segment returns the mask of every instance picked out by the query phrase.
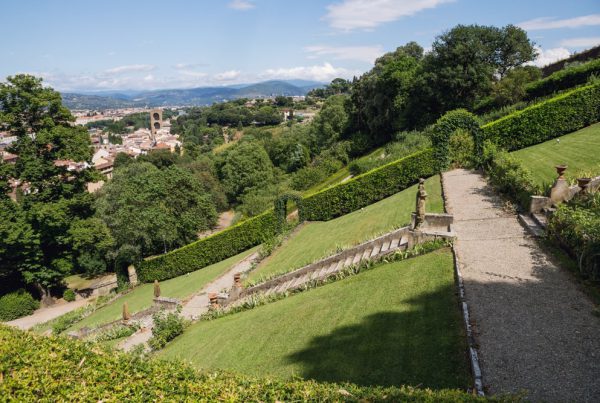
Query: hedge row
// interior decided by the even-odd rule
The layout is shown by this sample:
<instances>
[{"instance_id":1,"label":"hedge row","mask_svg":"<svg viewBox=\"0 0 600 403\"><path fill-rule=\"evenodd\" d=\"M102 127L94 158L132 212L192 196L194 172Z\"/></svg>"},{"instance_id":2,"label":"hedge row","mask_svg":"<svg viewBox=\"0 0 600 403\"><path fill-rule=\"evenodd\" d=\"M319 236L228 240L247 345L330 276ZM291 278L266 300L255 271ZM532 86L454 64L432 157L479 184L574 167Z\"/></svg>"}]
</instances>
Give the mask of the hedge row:
<instances>
[{"instance_id":1,"label":"hedge row","mask_svg":"<svg viewBox=\"0 0 600 403\"><path fill-rule=\"evenodd\" d=\"M600 83L576 89L506 116L500 119L482 126L483 137L510 151L519 149L540 143L545 141L580 129L600 120Z\"/></svg>"},{"instance_id":2,"label":"hedge row","mask_svg":"<svg viewBox=\"0 0 600 403\"><path fill-rule=\"evenodd\" d=\"M0 321L9 321L32 314L35 310L39 308L39 302L33 298L30 294L23 290L19 290L0 297Z\"/></svg>"},{"instance_id":3,"label":"hedge row","mask_svg":"<svg viewBox=\"0 0 600 403\"><path fill-rule=\"evenodd\" d=\"M61 337L43 337L0 325L0 401L128 401L136 402L159 401L192 401L225 402L324 401L459 402L516 401L508 396L500 397L481 398L458 390L435 390L406 387L361 387L351 384L320 383L313 381L254 378L236 374L213 371L200 372L184 363L140 358L103 347Z\"/></svg>"},{"instance_id":4,"label":"hedge row","mask_svg":"<svg viewBox=\"0 0 600 403\"><path fill-rule=\"evenodd\" d=\"M356 177L348 181L305 198L303 204L303 216L306 220L315 221L326 221L362 208L405 189L417 182L420 177L428 177L434 174L436 165L432 149L427 149L383 166Z\"/></svg>"},{"instance_id":5,"label":"hedge row","mask_svg":"<svg viewBox=\"0 0 600 403\"><path fill-rule=\"evenodd\" d=\"M143 282L152 282L156 280L160 281L172 278L200 269L228 258L259 244L276 233L277 229L277 221L274 212L270 210L217 233L165 254L144 260L137 267L138 281Z\"/></svg>"},{"instance_id":6,"label":"hedge row","mask_svg":"<svg viewBox=\"0 0 600 403\"><path fill-rule=\"evenodd\" d=\"M558 71L543 79L534 82L526 86L526 99L531 99L545 96L560 91L581 85L586 83L591 76L600 74L600 58L578 66Z\"/></svg>"}]
</instances>

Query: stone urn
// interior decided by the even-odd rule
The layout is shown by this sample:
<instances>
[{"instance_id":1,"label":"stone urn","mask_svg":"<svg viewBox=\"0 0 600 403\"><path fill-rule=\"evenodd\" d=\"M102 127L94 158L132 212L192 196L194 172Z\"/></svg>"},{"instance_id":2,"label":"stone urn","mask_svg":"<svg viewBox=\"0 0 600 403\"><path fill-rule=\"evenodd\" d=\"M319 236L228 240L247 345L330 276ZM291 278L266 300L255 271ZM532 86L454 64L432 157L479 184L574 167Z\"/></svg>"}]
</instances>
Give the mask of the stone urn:
<instances>
[{"instance_id":1,"label":"stone urn","mask_svg":"<svg viewBox=\"0 0 600 403\"><path fill-rule=\"evenodd\" d=\"M566 165L556 165L555 168L559 176L559 179L564 179L564 177L563 175L568 166Z\"/></svg>"},{"instance_id":2,"label":"stone urn","mask_svg":"<svg viewBox=\"0 0 600 403\"><path fill-rule=\"evenodd\" d=\"M588 186L591 181L591 178L578 178L577 181L582 193L586 192L586 190Z\"/></svg>"}]
</instances>

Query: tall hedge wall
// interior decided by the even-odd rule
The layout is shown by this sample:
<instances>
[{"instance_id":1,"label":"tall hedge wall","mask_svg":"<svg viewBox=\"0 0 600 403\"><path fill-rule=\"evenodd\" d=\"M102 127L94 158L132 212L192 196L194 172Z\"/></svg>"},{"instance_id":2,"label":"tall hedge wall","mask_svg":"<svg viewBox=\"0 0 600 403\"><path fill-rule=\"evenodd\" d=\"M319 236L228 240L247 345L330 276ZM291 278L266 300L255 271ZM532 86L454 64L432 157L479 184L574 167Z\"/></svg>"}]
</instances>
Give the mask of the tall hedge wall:
<instances>
[{"instance_id":1,"label":"tall hedge wall","mask_svg":"<svg viewBox=\"0 0 600 403\"><path fill-rule=\"evenodd\" d=\"M545 141L580 129L600 120L600 83L576 89L506 116L500 119L482 126L483 137L510 151L519 149L540 143Z\"/></svg>"},{"instance_id":2,"label":"tall hedge wall","mask_svg":"<svg viewBox=\"0 0 600 403\"><path fill-rule=\"evenodd\" d=\"M386 165L382 166L334 187L319 192L304 199L303 203L304 219L315 221L326 221L359 209L396 193L417 182L419 177L428 177L434 174L436 165L432 149L427 149Z\"/></svg>"},{"instance_id":3,"label":"tall hedge wall","mask_svg":"<svg viewBox=\"0 0 600 403\"><path fill-rule=\"evenodd\" d=\"M578 66L558 71L543 79L534 82L525 87L526 99L531 99L544 96L580 85L585 84L591 76L600 74L600 58Z\"/></svg>"},{"instance_id":4,"label":"tall hedge wall","mask_svg":"<svg viewBox=\"0 0 600 403\"><path fill-rule=\"evenodd\" d=\"M217 233L165 254L142 261L137 267L138 280L142 282L151 282L155 280L161 281L179 276L183 274L197 270L235 255L261 243L267 238L275 233L277 229L277 221L274 212L270 210Z\"/></svg>"}]
</instances>

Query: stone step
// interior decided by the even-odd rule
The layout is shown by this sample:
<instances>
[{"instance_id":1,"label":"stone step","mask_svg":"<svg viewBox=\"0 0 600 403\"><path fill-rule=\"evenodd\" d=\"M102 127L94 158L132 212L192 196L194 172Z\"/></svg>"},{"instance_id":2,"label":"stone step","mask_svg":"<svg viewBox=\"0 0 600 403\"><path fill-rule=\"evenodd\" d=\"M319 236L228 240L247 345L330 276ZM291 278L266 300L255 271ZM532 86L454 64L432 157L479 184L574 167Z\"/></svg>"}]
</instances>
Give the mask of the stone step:
<instances>
[{"instance_id":1,"label":"stone step","mask_svg":"<svg viewBox=\"0 0 600 403\"><path fill-rule=\"evenodd\" d=\"M519 214L518 219L523 223L526 228L532 235L536 237L540 237L544 235L544 231L543 227L538 224L531 216L524 214Z\"/></svg>"},{"instance_id":2,"label":"stone step","mask_svg":"<svg viewBox=\"0 0 600 403\"><path fill-rule=\"evenodd\" d=\"M376 256L379 252L381 248L382 245L380 243L376 243L373 247L372 251L370 255L370 258L372 258Z\"/></svg>"},{"instance_id":3,"label":"stone step","mask_svg":"<svg viewBox=\"0 0 600 403\"><path fill-rule=\"evenodd\" d=\"M372 250L372 248L366 248L361 257L361 261L364 260L368 259Z\"/></svg>"},{"instance_id":4,"label":"stone step","mask_svg":"<svg viewBox=\"0 0 600 403\"><path fill-rule=\"evenodd\" d=\"M355 254L353 259L352 262L353 265L357 265L361 260L363 252L360 252Z\"/></svg>"},{"instance_id":5,"label":"stone step","mask_svg":"<svg viewBox=\"0 0 600 403\"><path fill-rule=\"evenodd\" d=\"M401 247L406 248L408 247L408 237L404 236L403 236L400 241L399 245L397 246Z\"/></svg>"},{"instance_id":6,"label":"stone step","mask_svg":"<svg viewBox=\"0 0 600 403\"><path fill-rule=\"evenodd\" d=\"M319 273L319 278L323 278L327 275L330 270L331 269L335 267L338 263L339 262L335 261L323 267L323 268Z\"/></svg>"},{"instance_id":7,"label":"stone step","mask_svg":"<svg viewBox=\"0 0 600 403\"><path fill-rule=\"evenodd\" d=\"M547 218L545 214L535 213L531 215L533 219L540 227L545 228L547 227L548 222Z\"/></svg>"},{"instance_id":8,"label":"stone step","mask_svg":"<svg viewBox=\"0 0 600 403\"><path fill-rule=\"evenodd\" d=\"M400 238L395 238L391 240L390 245L390 249L393 249L391 250L398 248L399 242L400 242Z\"/></svg>"},{"instance_id":9,"label":"stone step","mask_svg":"<svg viewBox=\"0 0 600 403\"><path fill-rule=\"evenodd\" d=\"M343 267L347 267L351 265L353 261L354 257L353 255L349 255L345 260L343 264Z\"/></svg>"},{"instance_id":10,"label":"stone step","mask_svg":"<svg viewBox=\"0 0 600 403\"><path fill-rule=\"evenodd\" d=\"M338 271L342 268L344 260L340 260L336 263L331 265L329 269L326 271L325 276L328 276Z\"/></svg>"},{"instance_id":11,"label":"stone step","mask_svg":"<svg viewBox=\"0 0 600 403\"><path fill-rule=\"evenodd\" d=\"M380 253L384 253L386 252L390 249L391 241L392 240L387 240L383 242L382 247L380 251Z\"/></svg>"}]
</instances>

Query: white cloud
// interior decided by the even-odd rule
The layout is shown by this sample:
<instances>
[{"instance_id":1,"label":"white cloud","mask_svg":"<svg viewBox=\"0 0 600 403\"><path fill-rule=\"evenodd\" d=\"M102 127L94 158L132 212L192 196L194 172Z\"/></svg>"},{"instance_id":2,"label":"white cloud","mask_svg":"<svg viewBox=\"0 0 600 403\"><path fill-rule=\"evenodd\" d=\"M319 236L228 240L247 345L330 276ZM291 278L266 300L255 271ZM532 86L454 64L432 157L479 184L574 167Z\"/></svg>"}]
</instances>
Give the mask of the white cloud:
<instances>
[{"instance_id":1,"label":"white cloud","mask_svg":"<svg viewBox=\"0 0 600 403\"><path fill-rule=\"evenodd\" d=\"M255 6L251 1L245 0L232 0L228 5L229 8L242 11L248 10L254 8Z\"/></svg>"},{"instance_id":2,"label":"white cloud","mask_svg":"<svg viewBox=\"0 0 600 403\"><path fill-rule=\"evenodd\" d=\"M560 46L566 47L577 48L590 48L600 44L600 37L582 37L576 38L565 39L560 42Z\"/></svg>"},{"instance_id":3,"label":"white cloud","mask_svg":"<svg viewBox=\"0 0 600 403\"><path fill-rule=\"evenodd\" d=\"M528 31L565 28L576 28L586 26L593 26L600 25L600 14L592 14L583 16L566 19L557 19L554 17L543 17L530 20L519 23L518 26Z\"/></svg>"},{"instance_id":4,"label":"white cloud","mask_svg":"<svg viewBox=\"0 0 600 403\"><path fill-rule=\"evenodd\" d=\"M145 72L154 70L156 66L145 64L136 64L134 65L125 65L105 70L105 73L113 75L118 74L137 72Z\"/></svg>"},{"instance_id":5,"label":"white cloud","mask_svg":"<svg viewBox=\"0 0 600 403\"><path fill-rule=\"evenodd\" d=\"M224 72L220 73L214 75L214 79L218 81L233 81L237 79L240 75L240 71L234 70Z\"/></svg>"},{"instance_id":6,"label":"white cloud","mask_svg":"<svg viewBox=\"0 0 600 403\"><path fill-rule=\"evenodd\" d=\"M382 55L384 53L382 45L370 46L358 46L338 47L323 45L316 45L312 46L308 46L303 49L310 54L308 58L316 58L320 56L329 56L336 60L355 60L370 63L374 63L375 59Z\"/></svg>"},{"instance_id":7,"label":"white cloud","mask_svg":"<svg viewBox=\"0 0 600 403\"><path fill-rule=\"evenodd\" d=\"M344 0L340 3L337 3L327 6L328 12L324 18L332 28L344 31L350 31L356 29L361 29L370 30L384 23L393 21L407 16L411 16L422 10L434 8L441 4L450 2L454 0Z\"/></svg>"},{"instance_id":8,"label":"white cloud","mask_svg":"<svg viewBox=\"0 0 600 403\"><path fill-rule=\"evenodd\" d=\"M303 66L288 68L268 69L258 77L261 79L302 79L326 82L338 77L345 78L350 78L355 75L359 75L361 73L343 68L337 68L329 63L324 63L323 65Z\"/></svg>"},{"instance_id":9,"label":"white cloud","mask_svg":"<svg viewBox=\"0 0 600 403\"><path fill-rule=\"evenodd\" d=\"M553 48L545 50L538 46L535 47L538 52L538 57L532 62L530 64L540 67L548 65L562 59L568 58L572 54L568 49L563 47Z\"/></svg>"}]
</instances>

